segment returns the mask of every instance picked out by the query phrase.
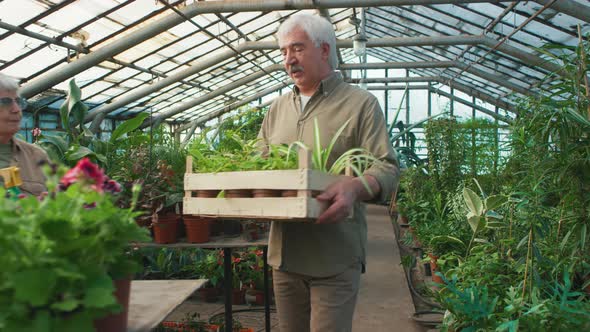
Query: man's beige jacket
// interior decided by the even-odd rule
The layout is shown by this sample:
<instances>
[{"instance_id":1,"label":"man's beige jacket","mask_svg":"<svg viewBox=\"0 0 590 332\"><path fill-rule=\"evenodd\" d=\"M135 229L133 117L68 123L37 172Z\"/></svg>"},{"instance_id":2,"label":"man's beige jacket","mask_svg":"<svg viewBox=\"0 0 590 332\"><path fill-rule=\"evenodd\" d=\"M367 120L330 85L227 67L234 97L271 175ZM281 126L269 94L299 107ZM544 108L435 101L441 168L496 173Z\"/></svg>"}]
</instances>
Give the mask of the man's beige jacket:
<instances>
[{"instance_id":1,"label":"man's beige jacket","mask_svg":"<svg viewBox=\"0 0 590 332\"><path fill-rule=\"evenodd\" d=\"M399 171L396 157L389 141L383 114L375 96L362 89L343 82L339 73L334 73L321 82L319 88L301 113L299 93L297 88L275 100L264 120L259 135L264 144L289 144L295 141L301 141L311 148L314 143L314 118L318 121L321 137L321 146L325 148L339 129L350 119L350 121L336 142L328 161L329 166L342 154L349 149L359 147L364 148L386 163L368 169L365 173L374 176L382 189L375 201L387 201L399 183ZM316 277L326 277L336 275L352 265L365 262L365 250L367 238L367 228L364 205L357 204L352 218L336 224L321 224L273 221L270 232L268 261L270 265L281 270Z\"/></svg>"}]
</instances>

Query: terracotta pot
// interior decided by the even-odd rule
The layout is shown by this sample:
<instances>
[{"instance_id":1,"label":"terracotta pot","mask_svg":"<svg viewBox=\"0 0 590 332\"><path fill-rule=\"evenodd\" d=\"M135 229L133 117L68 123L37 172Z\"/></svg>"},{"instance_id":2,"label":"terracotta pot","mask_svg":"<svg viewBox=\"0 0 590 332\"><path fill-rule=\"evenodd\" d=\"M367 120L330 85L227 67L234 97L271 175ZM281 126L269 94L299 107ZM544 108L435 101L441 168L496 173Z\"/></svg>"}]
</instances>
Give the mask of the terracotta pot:
<instances>
[{"instance_id":1,"label":"terracotta pot","mask_svg":"<svg viewBox=\"0 0 590 332\"><path fill-rule=\"evenodd\" d=\"M440 284L444 284L443 280L440 276L435 273L440 271L437 264L438 256L436 256L432 254L428 254L430 258L430 266L432 281L435 283Z\"/></svg>"},{"instance_id":2,"label":"terracotta pot","mask_svg":"<svg viewBox=\"0 0 590 332\"><path fill-rule=\"evenodd\" d=\"M232 292L232 304L236 305L240 305L245 303L245 294L246 290L244 289L233 289Z\"/></svg>"},{"instance_id":3,"label":"terracotta pot","mask_svg":"<svg viewBox=\"0 0 590 332\"><path fill-rule=\"evenodd\" d=\"M247 198L252 197L252 190L246 189L236 189L232 190L226 190L225 193L225 198Z\"/></svg>"},{"instance_id":4,"label":"terracotta pot","mask_svg":"<svg viewBox=\"0 0 590 332\"><path fill-rule=\"evenodd\" d=\"M222 220L212 218L209 226L210 232L210 236L219 236L222 234L223 230L223 225Z\"/></svg>"},{"instance_id":5,"label":"terracotta pot","mask_svg":"<svg viewBox=\"0 0 590 332\"><path fill-rule=\"evenodd\" d=\"M218 190L198 190L197 193L197 197L202 198L216 198L220 191Z\"/></svg>"},{"instance_id":6,"label":"terracotta pot","mask_svg":"<svg viewBox=\"0 0 590 332\"><path fill-rule=\"evenodd\" d=\"M252 191L253 197L257 198L262 197L281 197L282 190L264 189L255 189Z\"/></svg>"},{"instance_id":7,"label":"terracotta pot","mask_svg":"<svg viewBox=\"0 0 590 332\"><path fill-rule=\"evenodd\" d=\"M218 298L219 292L217 288L209 287L199 288L198 291L199 295L202 301L210 303L212 302L216 302Z\"/></svg>"},{"instance_id":8,"label":"terracotta pot","mask_svg":"<svg viewBox=\"0 0 590 332\"><path fill-rule=\"evenodd\" d=\"M192 216L186 215L184 218L185 227L186 229L187 241L191 243L204 243L209 241L209 234L210 219L196 216Z\"/></svg>"},{"instance_id":9,"label":"terracotta pot","mask_svg":"<svg viewBox=\"0 0 590 332\"><path fill-rule=\"evenodd\" d=\"M281 194L282 197L297 197L297 190L283 190Z\"/></svg>"},{"instance_id":10,"label":"terracotta pot","mask_svg":"<svg viewBox=\"0 0 590 332\"><path fill-rule=\"evenodd\" d=\"M253 288L249 288L246 292L245 297L247 303L250 304L260 305L264 305L264 291Z\"/></svg>"},{"instance_id":11,"label":"terracotta pot","mask_svg":"<svg viewBox=\"0 0 590 332\"><path fill-rule=\"evenodd\" d=\"M297 197L297 190L283 190L281 194L282 197ZM311 194L312 197L317 197L322 191L317 190L313 190Z\"/></svg>"},{"instance_id":12,"label":"terracotta pot","mask_svg":"<svg viewBox=\"0 0 590 332\"><path fill-rule=\"evenodd\" d=\"M129 307L129 303L131 283L131 278L126 279L119 279L113 281L115 288L114 295L119 303L122 307L122 311L118 313L109 315L103 318L94 321L94 326L97 332L127 332L127 324Z\"/></svg>"},{"instance_id":13,"label":"terracotta pot","mask_svg":"<svg viewBox=\"0 0 590 332\"><path fill-rule=\"evenodd\" d=\"M224 235L229 236L239 236L242 232L242 226L240 221L236 220L226 219L227 220L223 220L223 231Z\"/></svg>"},{"instance_id":14,"label":"terracotta pot","mask_svg":"<svg viewBox=\"0 0 590 332\"><path fill-rule=\"evenodd\" d=\"M173 243L177 242L178 222L178 216L172 217L168 217L164 216L159 218L158 222L151 224L154 231L154 238L155 242L160 244Z\"/></svg>"},{"instance_id":15,"label":"terracotta pot","mask_svg":"<svg viewBox=\"0 0 590 332\"><path fill-rule=\"evenodd\" d=\"M407 216L400 214L398 220L400 224L404 225L409 224L409 220L408 220Z\"/></svg>"}]
</instances>

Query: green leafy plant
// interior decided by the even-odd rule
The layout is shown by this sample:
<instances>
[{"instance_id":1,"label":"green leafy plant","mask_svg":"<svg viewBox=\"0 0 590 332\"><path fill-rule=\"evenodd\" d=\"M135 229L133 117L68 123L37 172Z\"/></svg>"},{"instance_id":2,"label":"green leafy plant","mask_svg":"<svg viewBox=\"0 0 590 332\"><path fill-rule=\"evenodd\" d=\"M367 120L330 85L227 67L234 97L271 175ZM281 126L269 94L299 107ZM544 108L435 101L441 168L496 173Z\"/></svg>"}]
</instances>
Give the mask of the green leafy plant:
<instances>
[{"instance_id":1,"label":"green leafy plant","mask_svg":"<svg viewBox=\"0 0 590 332\"><path fill-rule=\"evenodd\" d=\"M142 257L144 268L142 274L136 279L159 279L198 279L201 274L199 267L201 260L205 258L206 254L203 249L197 248L151 248L148 247L140 249L139 253Z\"/></svg>"},{"instance_id":2,"label":"green leafy plant","mask_svg":"<svg viewBox=\"0 0 590 332\"><path fill-rule=\"evenodd\" d=\"M110 191L118 192L116 184L110 182L96 166L83 159L78 165L65 174L63 169L48 171L48 183L49 195L41 200L31 196L15 201L6 198L4 190L0 188L0 263L3 267L0 274L0 330L13 331L63 331L70 330L81 331L92 330L94 320L120 309L114 296L113 280L131 276L141 267L131 254L131 242L149 240L147 232L137 226L134 219L138 214L133 208L121 209L114 204Z\"/></svg>"},{"instance_id":3,"label":"green leafy plant","mask_svg":"<svg viewBox=\"0 0 590 332\"><path fill-rule=\"evenodd\" d=\"M466 250L466 255L468 255L474 241L483 242L486 240L478 239L477 236L484 228L501 228L507 226L502 221L503 217L493 210L508 202L508 197L501 195L495 195L487 197L483 200L474 192L468 188L464 188L463 191L465 202L469 210L467 214L467 220L473 232L471 239Z\"/></svg>"},{"instance_id":4,"label":"green leafy plant","mask_svg":"<svg viewBox=\"0 0 590 332\"><path fill-rule=\"evenodd\" d=\"M112 133L109 141L104 141L98 138L87 128L83 124L83 120L88 112L88 108L82 101L81 90L76 84L73 78L69 83L69 89L67 97L60 109L61 125L65 132L52 135L41 135L38 139L38 144L46 150L52 161L72 166L80 159L87 157L97 163L109 173L109 161L112 154L116 153L119 145L124 144L126 134L137 129L147 117L148 113L140 113L135 117L120 124L117 127Z\"/></svg>"},{"instance_id":5,"label":"green leafy plant","mask_svg":"<svg viewBox=\"0 0 590 332\"><path fill-rule=\"evenodd\" d=\"M197 269L200 274L200 278L209 279L209 284L215 287L223 280L224 273L223 258L221 249L214 251L210 251L197 265Z\"/></svg>"}]
</instances>

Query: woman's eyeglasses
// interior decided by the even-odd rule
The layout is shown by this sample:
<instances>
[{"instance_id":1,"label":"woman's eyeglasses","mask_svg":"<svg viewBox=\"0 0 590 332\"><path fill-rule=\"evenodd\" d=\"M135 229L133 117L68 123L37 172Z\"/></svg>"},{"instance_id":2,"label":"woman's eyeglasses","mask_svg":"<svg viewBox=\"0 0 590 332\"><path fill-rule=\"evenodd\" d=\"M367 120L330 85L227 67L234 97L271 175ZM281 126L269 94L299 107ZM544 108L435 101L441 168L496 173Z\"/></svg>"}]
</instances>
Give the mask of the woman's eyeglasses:
<instances>
[{"instance_id":1,"label":"woman's eyeglasses","mask_svg":"<svg viewBox=\"0 0 590 332\"><path fill-rule=\"evenodd\" d=\"M4 97L0 98L0 107L7 107L11 106L14 101L17 104L21 110L24 110L27 106L28 104L26 99L21 97L14 98L8 97Z\"/></svg>"}]
</instances>

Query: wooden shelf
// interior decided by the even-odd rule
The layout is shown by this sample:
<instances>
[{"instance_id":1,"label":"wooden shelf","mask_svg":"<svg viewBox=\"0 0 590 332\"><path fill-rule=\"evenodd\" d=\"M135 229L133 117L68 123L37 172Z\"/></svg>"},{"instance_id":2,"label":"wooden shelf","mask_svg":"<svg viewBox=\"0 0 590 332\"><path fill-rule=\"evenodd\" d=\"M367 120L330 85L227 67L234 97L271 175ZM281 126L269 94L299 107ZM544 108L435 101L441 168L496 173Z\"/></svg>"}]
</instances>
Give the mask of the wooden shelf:
<instances>
[{"instance_id":1,"label":"wooden shelf","mask_svg":"<svg viewBox=\"0 0 590 332\"><path fill-rule=\"evenodd\" d=\"M135 243L134 245L141 247L155 247L178 248L241 248L257 246L268 246L268 236L255 241L248 241L242 238L241 236L237 237L225 237L221 236L219 237L214 237L211 241L204 243L197 243L181 242L166 244L162 244L151 242Z\"/></svg>"}]
</instances>

